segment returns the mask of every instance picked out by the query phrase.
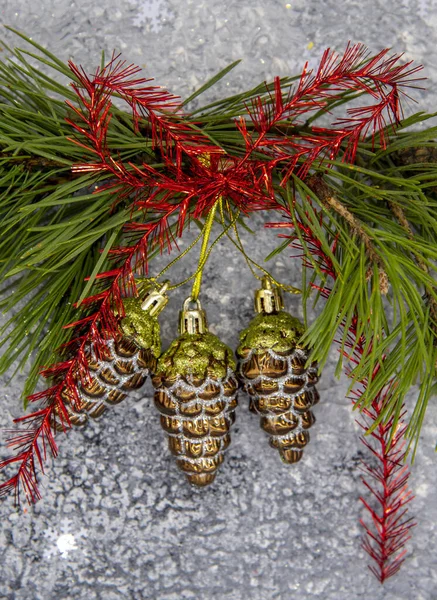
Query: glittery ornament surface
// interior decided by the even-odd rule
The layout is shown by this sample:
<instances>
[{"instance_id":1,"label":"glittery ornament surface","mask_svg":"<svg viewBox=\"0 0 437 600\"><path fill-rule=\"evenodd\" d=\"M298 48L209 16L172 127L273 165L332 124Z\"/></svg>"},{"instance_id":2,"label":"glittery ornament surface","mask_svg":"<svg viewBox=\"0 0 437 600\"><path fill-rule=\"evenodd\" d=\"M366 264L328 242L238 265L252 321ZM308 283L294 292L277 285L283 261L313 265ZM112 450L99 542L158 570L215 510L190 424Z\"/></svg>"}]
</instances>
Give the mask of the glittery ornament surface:
<instances>
[{"instance_id":1,"label":"glittery ornament surface","mask_svg":"<svg viewBox=\"0 0 437 600\"><path fill-rule=\"evenodd\" d=\"M184 472L191 483L202 487L213 482L217 470L224 458L224 450L230 445L230 430L235 418L238 383L234 373L235 363L230 349L211 333L206 332L201 334L183 334L176 339L160 359L153 381L155 388L155 404L161 415L161 425L169 438L169 449L177 458L177 465Z\"/></svg>"},{"instance_id":2,"label":"glittery ornament surface","mask_svg":"<svg viewBox=\"0 0 437 600\"><path fill-rule=\"evenodd\" d=\"M224 459L224 452L230 444L230 430L235 418L234 411L237 405L237 393L238 383L232 370L228 368L224 378L209 377L202 379L189 376L170 378L160 377L154 378L154 384L159 386L155 394L155 404L161 414L161 425L169 437L169 449L177 458L177 465L185 474L190 482L199 486L209 485L215 479L216 471Z\"/></svg>"},{"instance_id":3,"label":"glittery ornament surface","mask_svg":"<svg viewBox=\"0 0 437 600\"><path fill-rule=\"evenodd\" d=\"M119 336L118 338L107 342L106 347L97 358L94 347L88 348L88 356L89 376L78 384L79 404L76 398L64 391L63 398L65 407L71 425L78 426L86 425L88 418L98 418L111 406L123 401L129 392L140 388L145 382L150 370L154 370L157 361L151 348L141 348L134 340L128 337ZM61 431L65 428L64 418L61 414L57 414L55 420L55 427ZM143 320L148 316L143 314Z\"/></svg>"},{"instance_id":4,"label":"glittery ornament surface","mask_svg":"<svg viewBox=\"0 0 437 600\"><path fill-rule=\"evenodd\" d=\"M316 420L310 409L319 401L319 395L314 386L318 379L316 366L305 367L308 357L307 351L289 345L287 350L278 354L270 348L239 348L237 352L240 358L238 365L238 374L250 399L250 408L260 416L260 425L269 436L270 445L278 450L283 461L287 463L297 463L302 457L303 449L310 441L308 430ZM272 315L257 315L264 319Z\"/></svg>"},{"instance_id":5,"label":"glittery ornament surface","mask_svg":"<svg viewBox=\"0 0 437 600\"><path fill-rule=\"evenodd\" d=\"M256 316L251 322L249 326L240 333L240 344L237 351L238 352L244 348L248 348L264 350L267 348L271 348L278 352L284 352L295 346L297 341L303 334L304 328L300 321L285 311L280 311L279 313L266 315L262 313Z\"/></svg>"},{"instance_id":6,"label":"glittery ornament surface","mask_svg":"<svg viewBox=\"0 0 437 600\"><path fill-rule=\"evenodd\" d=\"M212 376L216 378L220 378L226 376L228 367L235 370L235 359L234 361L232 350L211 333L207 332L203 334L185 334L176 339L165 353L159 358L156 375L164 374L168 378L180 375L187 375L199 377L203 377Z\"/></svg>"},{"instance_id":7,"label":"glittery ornament surface","mask_svg":"<svg viewBox=\"0 0 437 600\"><path fill-rule=\"evenodd\" d=\"M161 350L161 345L160 330L158 320L154 317L147 317L145 312L141 307L141 300L138 298L124 298L123 303L125 315L121 322L121 329L125 335L134 339L136 344L141 347L146 349L150 349L154 356L159 357Z\"/></svg>"}]
</instances>

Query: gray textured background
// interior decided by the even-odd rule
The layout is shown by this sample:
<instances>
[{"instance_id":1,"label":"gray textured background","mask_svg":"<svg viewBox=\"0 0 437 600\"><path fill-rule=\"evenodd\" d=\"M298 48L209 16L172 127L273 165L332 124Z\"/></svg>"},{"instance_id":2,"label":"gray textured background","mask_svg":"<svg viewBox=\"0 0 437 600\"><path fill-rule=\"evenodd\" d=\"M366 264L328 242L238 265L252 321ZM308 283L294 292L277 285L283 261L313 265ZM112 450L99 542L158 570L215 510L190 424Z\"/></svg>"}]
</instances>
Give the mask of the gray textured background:
<instances>
[{"instance_id":1,"label":"gray textured background","mask_svg":"<svg viewBox=\"0 0 437 600\"><path fill-rule=\"evenodd\" d=\"M243 395L232 445L214 486L201 491L189 488L170 457L150 399L152 385L114 409L111 416L58 440L62 451L42 482L43 499L35 507L16 510L9 499L0 504L0 597L10 600L93 599L213 600L285 600L290 598L336 600L437 600L436 552L437 488L435 478L436 405L429 409L411 481L416 497L411 509L418 518L406 564L399 575L381 587L365 568L366 558L360 547L359 496L363 491L357 466L361 449L349 402L344 397L347 382L335 382L332 367L325 370L320 385L322 400L315 411L317 419L304 460L293 467L284 466L267 444L256 418L248 413ZM169 0L45 1L0 0L0 20L29 34L59 56L94 68L101 51L121 50L125 58L144 67L148 76L184 97L231 61L242 58L242 64L212 92L217 96L242 91L266 78L297 73L306 59L315 65L327 45L341 51L348 40L365 42L373 52L388 46L423 64L429 80L419 108L433 110L437 79L437 15L432 0L311 1L293 0L289 3L274 0L202 2ZM238 333L252 316L251 291L255 284L241 259L229 244L223 243L207 268L202 296L214 332L235 348ZM5 377L1 395L0 427L10 427L11 418L22 413L17 399L25 374L21 374L10 384ZM161 320L165 345L174 337L181 295L175 295ZM278 278L299 284L298 267L284 255L270 267ZM245 238L249 252L260 260L275 243L273 234L265 231L255 239ZM299 299L292 298L287 306L299 314ZM195 253L183 268L188 272L194 270ZM6 30L2 35L10 45L17 42Z\"/></svg>"}]
</instances>

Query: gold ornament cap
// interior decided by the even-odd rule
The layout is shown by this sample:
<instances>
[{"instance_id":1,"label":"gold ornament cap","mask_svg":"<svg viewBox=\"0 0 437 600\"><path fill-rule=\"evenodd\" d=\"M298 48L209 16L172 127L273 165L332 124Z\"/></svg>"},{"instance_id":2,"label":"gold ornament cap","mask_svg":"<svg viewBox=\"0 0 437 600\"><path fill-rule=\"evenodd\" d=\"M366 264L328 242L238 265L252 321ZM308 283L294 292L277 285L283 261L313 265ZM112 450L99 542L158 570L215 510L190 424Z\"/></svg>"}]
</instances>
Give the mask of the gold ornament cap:
<instances>
[{"instance_id":1,"label":"gold ornament cap","mask_svg":"<svg viewBox=\"0 0 437 600\"><path fill-rule=\"evenodd\" d=\"M166 293L169 283L165 282L160 288L147 287L146 289L140 288L138 297L123 298L124 316L119 324L124 335L134 340L136 344L142 348L151 350L156 358L161 352L160 330L157 316L168 302L168 297Z\"/></svg>"},{"instance_id":2,"label":"gold ornament cap","mask_svg":"<svg viewBox=\"0 0 437 600\"><path fill-rule=\"evenodd\" d=\"M262 287L255 291L254 306L255 304L255 311L259 313L272 314L280 312L284 307L284 306L281 290L275 285L274 285L269 277L265 276L262 279Z\"/></svg>"},{"instance_id":3,"label":"gold ornament cap","mask_svg":"<svg viewBox=\"0 0 437 600\"><path fill-rule=\"evenodd\" d=\"M151 316L157 316L161 312L168 302L168 297L166 293L170 282L166 282L159 288L154 288L152 287L146 290L141 305L142 310L146 312Z\"/></svg>"},{"instance_id":4,"label":"gold ornament cap","mask_svg":"<svg viewBox=\"0 0 437 600\"><path fill-rule=\"evenodd\" d=\"M181 335L186 333L191 334L195 334L204 333L208 331L206 316L205 312L202 308L199 300L194 300L189 296L185 301L179 316L179 332ZM190 308L190 304L195 304L196 308Z\"/></svg>"}]
</instances>

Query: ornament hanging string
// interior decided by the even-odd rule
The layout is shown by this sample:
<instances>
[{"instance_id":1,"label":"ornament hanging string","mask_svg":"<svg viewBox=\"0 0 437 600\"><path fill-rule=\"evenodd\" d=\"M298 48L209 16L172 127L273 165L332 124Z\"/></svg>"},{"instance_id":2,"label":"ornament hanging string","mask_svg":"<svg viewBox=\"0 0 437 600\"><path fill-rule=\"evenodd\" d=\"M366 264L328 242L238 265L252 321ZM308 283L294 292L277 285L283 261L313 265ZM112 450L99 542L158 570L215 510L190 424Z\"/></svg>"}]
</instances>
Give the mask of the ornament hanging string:
<instances>
[{"instance_id":1,"label":"ornament hanging string","mask_svg":"<svg viewBox=\"0 0 437 600\"><path fill-rule=\"evenodd\" d=\"M271 273L261 266L248 255L245 250L238 231L237 224L241 214L239 209L234 215L228 206L228 210L232 216L231 220L227 223L225 218L224 205L224 199L220 196L212 207L202 230L199 234L184 251L167 264L156 276L137 281L147 284L158 282L167 271L173 267L176 263L187 255L197 244L203 236L203 240L197 270L185 279L179 282L168 286L167 291L174 290L184 285L195 278L191 296L193 300L197 300L200 290L204 267L215 245L226 235L231 242L242 254L250 270L255 278L261 281L264 276L268 276L276 286L286 292L293 294L301 294L301 290L293 286L284 284L276 280ZM217 210L219 208L223 230L212 243L209 248L207 248ZM237 241L234 240L230 234L230 229L234 230ZM258 275L252 265L262 272L262 276Z\"/></svg>"},{"instance_id":2,"label":"ornament hanging string","mask_svg":"<svg viewBox=\"0 0 437 600\"><path fill-rule=\"evenodd\" d=\"M203 269L214 247L224 236L228 234L230 229L234 226L240 215L240 211L238 211L232 221L226 225L225 229L220 233L210 246L207 252L203 251L203 244L202 247L198 265L195 272L185 279L172 285L167 286L167 291L172 291L184 285L193 279L199 276ZM138 278L137 281L140 285L143 284L148 286L152 283L156 283L170 268L191 251L203 236L205 239L206 228L209 223L205 223L205 226L195 240L179 255L164 267L155 277L145 278ZM208 235L209 240L212 224L210 225ZM217 202L221 202L220 198Z\"/></svg>"},{"instance_id":3,"label":"ornament hanging string","mask_svg":"<svg viewBox=\"0 0 437 600\"><path fill-rule=\"evenodd\" d=\"M274 278L270 272L269 272L255 261L246 253L237 228L238 216L233 223L233 227L237 241L234 240L229 233L228 229L226 229L226 234L229 239L242 254L250 270L255 278L260 281L266 276L279 288L291 294L300 294L302 293L301 289L295 287L290 285L286 285L281 283ZM222 224L225 225L225 219L222 204L220 205ZM252 265L253 265L263 273L263 277L257 274Z\"/></svg>"},{"instance_id":4,"label":"ornament hanging string","mask_svg":"<svg viewBox=\"0 0 437 600\"><path fill-rule=\"evenodd\" d=\"M203 270L209 255L212 247L207 252L208 243L214 221L215 216L218 206L222 201L221 195L216 201L212 207L205 222L202 245L200 253L199 265L192 289L191 297L193 301L197 300L200 292Z\"/></svg>"}]
</instances>

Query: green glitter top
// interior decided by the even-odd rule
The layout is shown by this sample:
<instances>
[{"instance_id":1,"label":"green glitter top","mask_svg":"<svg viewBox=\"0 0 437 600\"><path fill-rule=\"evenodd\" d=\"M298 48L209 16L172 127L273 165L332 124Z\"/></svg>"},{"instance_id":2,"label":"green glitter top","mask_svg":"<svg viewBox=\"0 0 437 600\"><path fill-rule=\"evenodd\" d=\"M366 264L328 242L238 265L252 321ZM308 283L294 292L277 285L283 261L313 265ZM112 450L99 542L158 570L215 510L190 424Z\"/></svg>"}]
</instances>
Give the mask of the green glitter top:
<instances>
[{"instance_id":1,"label":"green glitter top","mask_svg":"<svg viewBox=\"0 0 437 600\"><path fill-rule=\"evenodd\" d=\"M259 313L251 322L248 327L240 333L240 344L237 350L237 354L241 355L243 350L249 348L256 350L272 349L278 352L285 352L296 347L297 341L304 333L304 326L299 320L283 310L279 312L271 314Z\"/></svg>"},{"instance_id":2,"label":"green glitter top","mask_svg":"<svg viewBox=\"0 0 437 600\"><path fill-rule=\"evenodd\" d=\"M126 336L133 338L136 343L141 347L152 351L155 357L159 357L161 350L160 328L157 318L149 315L146 311L141 308L142 301L139 297L123 298L123 304L125 312L125 316L121 321L121 329Z\"/></svg>"},{"instance_id":3,"label":"green glitter top","mask_svg":"<svg viewBox=\"0 0 437 600\"><path fill-rule=\"evenodd\" d=\"M234 370L236 366L232 350L216 336L209 332L198 334L184 333L175 340L159 359L156 374L169 378L190 375L201 378L209 376L218 379L226 376L228 367Z\"/></svg>"}]
</instances>

